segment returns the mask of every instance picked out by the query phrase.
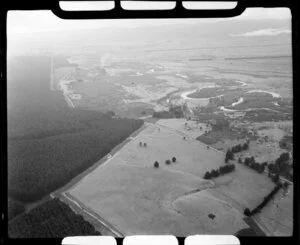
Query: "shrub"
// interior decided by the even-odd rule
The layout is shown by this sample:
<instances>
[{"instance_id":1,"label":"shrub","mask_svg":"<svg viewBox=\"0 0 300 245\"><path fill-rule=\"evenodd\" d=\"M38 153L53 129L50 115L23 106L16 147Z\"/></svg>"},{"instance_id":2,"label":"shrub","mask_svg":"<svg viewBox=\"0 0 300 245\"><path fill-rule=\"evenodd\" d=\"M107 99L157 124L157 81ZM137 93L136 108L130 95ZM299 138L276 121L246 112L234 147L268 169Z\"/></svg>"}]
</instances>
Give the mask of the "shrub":
<instances>
[{"instance_id":1,"label":"shrub","mask_svg":"<svg viewBox=\"0 0 300 245\"><path fill-rule=\"evenodd\" d=\"M159 165L158 161L155 161L154 166L156 168L160 167L159 166Z\"/></svg>"},{"instance_id":2,"label":"shrub","mask_svg":"<svg viewBox=\"0 0 300 245\"><path fill-rule=\"evenodd\" d=\"M249 216L251 215L251 212L249 208L246 208L244 211L244 215Z\"/></svg>"},{"instance_id":3,"label":"shrub","mask_svg":"<svg viewBox=\"0 0 300 245\"><path fill-rule=\"evenodd\" d=\"M172 162L176 162L177 158L176 160L176 157L173 157L172 160Z\"/></svg>"},{"instance_id":4,"label":"shrub","mask_svg":"<svg viewBox=\"0 0 300 245\"><path fill-rule=\"evenodd\" d=\"M288 182L284 182L283 187L286 189L290 184Z\"/></svg>"},{"instance_id":5,"label":"shrub","mask_svg":"<svg viewBox=\"0 0 300 245\"><path fill-rule=\"evenodd\" d=\"M204 179L211 179L211 175L210 172L206 172L204 176Z\"/></svg>"},{"instance_id":6,"label":"shrub","mask_svg":"<svg viewBox=\"0 0 300 245\"><path fill-rule=\"evenodd\" d=\"M165 162L168 166L171 162L170 160L166 160Z\"/></svg>"},{"instance_id":7,"label":"shrub","mask_svg":"<svg viewBox=\"0 0 300 245\"><path fill-rule=\"evenodd\" d=\"M272 176L272 180L274 183L278 183L279 181L279 174L276 174Z\"/></svg>"},{"instance_id":8,"label":"shrub","mask_svg":"<svg viewBox=\"0 0 300 245\"><path fill-rule=\"evenodd\" d=\"M212 170L211 173L211 177L218 177L220 174L218 170Z\"/></svg>"}]
</instances>

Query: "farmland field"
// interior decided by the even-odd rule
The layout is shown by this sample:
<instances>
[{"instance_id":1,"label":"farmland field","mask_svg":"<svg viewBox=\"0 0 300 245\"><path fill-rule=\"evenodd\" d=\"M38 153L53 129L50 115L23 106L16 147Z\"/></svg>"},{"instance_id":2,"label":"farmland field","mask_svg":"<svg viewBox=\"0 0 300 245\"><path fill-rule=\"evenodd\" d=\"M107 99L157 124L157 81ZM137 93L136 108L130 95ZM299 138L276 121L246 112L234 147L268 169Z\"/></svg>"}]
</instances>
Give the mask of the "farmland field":
<instances>
[{"instance_id":1,"label":"farmland field","mask_svg":"<svg viewBox=\"0 0 300 245\"><path fill-rule=\"evenodd\" d=\"M158 121L155 125L151 124L127 144L105 164L99 167L80 181L68 191L74 199L106 219L119 230L126 234L174 234L178 236L185 236L189 234L195 234L200 231L207 234L218 234L222 232L233 234L243 227L249 227L244 222L242 212L245 207L254 208L261 200L274 186L270 180L240 165L236 172L224 177L219 177L214 181L204 180L203 176L205 172L218 167L224 165L224 155L206 147L194 139L183 139L183 133L172 128L168 128ZM168 165L164 161L176 155L176 162ZM216 220L210 220L208 216L211 212L217 216ZM224 226L227 222L231 222L231 226L224 231ZM152 167L155 161L159 161L159 168ZM147 143L146 147L140 146L139 142ZM132 221L131 217L138 213L138 217ZM149 217L160 217L154 220ZM258 191L260 195L252 195ZM181 119L177 119L180 124Z\"/></svg>"},{"instance_id":2,"label":"farmland field","mask_svg":"<svg viewBox=\"0 0 300 245\"><path fill-rule=\"evenodd\" d=\"M183 236L196 233L200 230L205 233L211 233L211 228L216 233L220 232L224 224L230 221L234 225L226 232L235 232L238 227L245 226L241 215L230 206L224 205L223 201L211 196L209 189L214 187L213 183L202 178L204 172L223 164L224 154L218 154L195 141L184 140L182 136L170 129L154 125L150 125L128 144L114 157L106 164L101 166L85 177L73 188L69 192L72 196L80 201L87 207L98 213L126 234L165 234L170 233ZM219 218L218 223L210 221L207 215L214 210ZM173 157L177 158L176 162L166 166L165 161ZM191 217L196 215L202 218L203 222L199 223L196 218L193 222ZM234 212L227 215L220 215L229 208ZM157 160L161 166L156 170L152 165ZM147 147L139 147L139 141L147 143ZM138 218L131 220L131 216L139 213ZM214 206L210 206L210 200L215 200ZM154 220L149 217L161 217ZM207 202L202 202L203 198L207 199ZM167 144L168 148L163 147ZM108 197L107 193L111 193Z\"/></svg>"}]
</instances>

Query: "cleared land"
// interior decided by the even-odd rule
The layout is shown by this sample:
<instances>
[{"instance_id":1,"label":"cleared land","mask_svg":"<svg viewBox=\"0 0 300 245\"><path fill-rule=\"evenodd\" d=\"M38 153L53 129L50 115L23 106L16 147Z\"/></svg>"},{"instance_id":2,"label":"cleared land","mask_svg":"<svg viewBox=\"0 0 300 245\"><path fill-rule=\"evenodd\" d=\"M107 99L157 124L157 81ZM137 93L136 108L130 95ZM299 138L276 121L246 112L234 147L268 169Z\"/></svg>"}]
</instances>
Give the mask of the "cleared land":
<instances>
[{"instance_id":1,"label":"cleared land","mask_svg":"<svg viewBox=\"0 0 300 245\"><path fill-rule=\"evenodd\" d=\"M243 215L222 200L211 195L209 189L215 187L213 182L202 179L203 172L216 168L224 163L224 154L217 154L212 150L207 150L205 146L196 141L183 140L183 136L170 129L151 125L129 143L105 165L101 166L87 176L68 192L75 198L82 202L85 206L98 213L125 234L174 234L178 236L184 236L201 232L206 233L232 233L243 227L247 227L242 219ZM175 164L165 165L165 160L174 156L178 159ZM218 218L212 221L208 216L213 211ZM157 160L161 164L157 170L152 165ZM139 141L147 143L147 147L139 147ZM232 225L223 229L229 221Z\"/></svg>"},{"instance_id":2,"label":"cleared land","mask_svg":"<svg viewBox=\"0 0 300 245\"><path fill-rule=\"evenodd\" d=\"M236 171L225 176L217 178L212 181L202 179L204 173L224 165L224 155L194 139L183 139L183 133L176 127L184 122L180 119L172 119L171 128L167 128L166 120L160 120L155 124L151 124L128 143L108 161L86 176L68 191L72 198L82 204L84 208L96 213L105 219L114 227L126 235L141 234L173 234L177 236L185 236L198 233L211 234L233 234L239 230L248 227L244 220L243 212L245 207L251 208L259 204L265 195L275 186L268 178L242 166L238 166ZM176 163L165 164L165 160L172 158L174 155L177 159ZM155 161L159 162L159 168L152 167ZM139 142L147 143L147 147L140 147ZM208 218L210 213L216 215L214 219Z\"/></svg>"},{"instance_id":3,"label":"cleared land","mask_svg":"<svg viewBox=\"0 0 300 245\"><path fill-rule=\"evenodd\" d=\"M205 131L210 131L211 129L212 128L208 125L204 123L198 123L195 121L187 121L187 120L183 118L184 119L161 119L155 124L165 127L170 128L191 138L191 139L195 139L199 136L205 133Z\"/></svg>"}]
</instances>

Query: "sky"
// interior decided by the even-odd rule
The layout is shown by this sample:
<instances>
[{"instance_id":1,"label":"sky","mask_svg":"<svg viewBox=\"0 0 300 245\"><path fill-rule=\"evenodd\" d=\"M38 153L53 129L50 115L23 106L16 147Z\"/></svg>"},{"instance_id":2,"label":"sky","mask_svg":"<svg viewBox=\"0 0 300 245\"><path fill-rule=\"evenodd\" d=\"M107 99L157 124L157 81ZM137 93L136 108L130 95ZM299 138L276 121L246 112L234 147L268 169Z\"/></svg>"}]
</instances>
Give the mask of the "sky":
<instances>
[{"instance_id":1,"label":"sky","mask_svg":"<svg viewBox=\"0 0 300 245\"><path fill-rule=\"evenodd\" d=\"M143 19L136 21L135 19L121 20L65 20L56 16L49 10L44 10L42 11L9 11L7 19L7 30L8 34L25 33L55 31L87 29L91 29L105 27L124 27L131 28L141 26L175 24L183 23L188 24L192 24L200 22L212 22L221 21L224 19L156 19L152 20L148 19ZM242 20L267 20L291 19L291 14L289 8L248 8L240 16L234 17L231 19Z\"/></svg>"}]
</instances>

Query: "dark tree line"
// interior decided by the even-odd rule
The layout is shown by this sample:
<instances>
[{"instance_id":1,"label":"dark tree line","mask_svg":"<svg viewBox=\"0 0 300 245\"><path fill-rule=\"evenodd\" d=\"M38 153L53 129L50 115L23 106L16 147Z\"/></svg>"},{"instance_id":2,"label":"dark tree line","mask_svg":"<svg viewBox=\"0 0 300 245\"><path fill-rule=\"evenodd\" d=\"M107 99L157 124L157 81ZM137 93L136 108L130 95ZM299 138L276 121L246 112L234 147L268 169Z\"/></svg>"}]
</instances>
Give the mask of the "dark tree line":
<instances>
[{"instance_id":1,"label":"dark tree line","mask_svg":"<svg viewBox=\"0 0 300 245\"><path fill-rule=\"evenodd\" d=\"M42 204L31 210L27 213L25 213L14 218L8 223L8 231L9 237L18 238L62 238L68 236L91 235L101 235L91 224L84 220L82 216L74 213L69 206L60 201L60 200L56 198Z\"/></svg>"},{"instance_id":2,"label":"dark tree line","mask_svg":"<svg viewBox=\"0 0 300 245\"><path fill-rule=\"evenodd\" d=\"M251 168L257 172L259 173L263 173L264 172L266 167L268 164L267 162L261 163L256 162L254 157L253 156L251 157L247 157L243 160L245 161L243 163L241 159L237 162L242 163L247 166Z\"/></svg>"},{"instance_id":3,"label":"dark tree line","mask_svg":"<svg viewBox=\"0 0 300 245\"><path fill-rule=\"evenodd\" d=\"M229 165L222 166L218 169L214 169L209 172L209 171L205 173L204 178L205 179L209 179L218 177L218 176L226 174L231 172L235 170L235 165L233 164L227 164Z\"/></svg>"},{"instance_id":4,"label":"dark tree line","mask_svg":"<svg viewBox=\"0 0 300 245\"><path fill-rule=\"evenodd\" d=\"M264 197L263 201L255 208L252 211L248 208L247 207L244 211L244 214L247 216L251 216L255 214L260 212L267 204L273 197L274 199L275 194L284 186L279 182L268 195Z\"/></svg>"},{"instance_id":5,"label":"dark tree line","mask_svg":"<svg viewBox=\"0 0 300 245\"><path fill-rule=\"evenodd\" d=\"M268 169L270 173L271 174L276 176L277 175L281 175L286 177L290 179L292 179L292 174L291 176L290 170L292 169L292 165L290 163L290 156L288 152L284 152L286 153L282 153L275 161L274 164L269 164Z\"/></svg>"},{"instance_id":6,"label":"dark tree line","mask_svg":"<svg viewBox=\"0 0 300 245\"><path fill-rule=\"evenodd\" d=\"M230 160L234 160L234 153L236 153L250 149L249 148L249 141L247 141L247 142L243 144L239 144L235 146L234 146L230 149L227 150L225 157L225 161L226 163Z\"/></svg>"},{"instance_id":7,"label":"dark tree line","mask_svg":"<svg viewBox=\"0 0 300 245\"><path fill-rule=\"evenodd\" d=\"M292 167L290 164L290 158L289 153L282 153L275 161L274 163L268 164L268 162L266 162L260 163L256 162L254 157L247 157L244 159L244 163L239 157L238 163L243 164L251 168L259 173L263 173L267 166L269 173L268 171L268 175L274 183L278 183L280 176L281 175L282 175L288 178L292 179L292 174L291 176L290 171Z\"/></svg>"}]
</instances>

